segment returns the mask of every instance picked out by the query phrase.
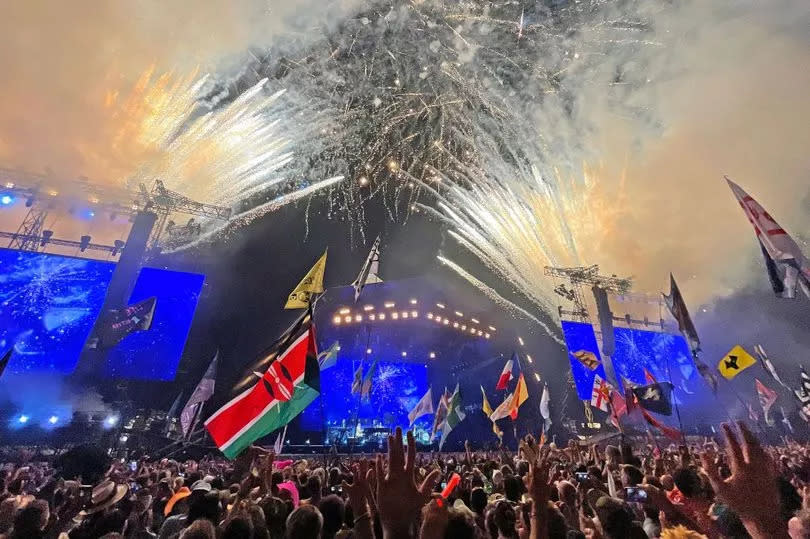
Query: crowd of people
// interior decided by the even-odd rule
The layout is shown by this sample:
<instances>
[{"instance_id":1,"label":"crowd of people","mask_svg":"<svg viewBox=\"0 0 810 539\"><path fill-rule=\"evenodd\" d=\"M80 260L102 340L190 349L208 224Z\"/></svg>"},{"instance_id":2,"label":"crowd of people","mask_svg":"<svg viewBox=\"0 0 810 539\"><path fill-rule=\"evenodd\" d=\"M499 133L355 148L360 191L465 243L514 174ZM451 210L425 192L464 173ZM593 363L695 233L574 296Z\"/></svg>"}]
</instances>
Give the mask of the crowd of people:
<instances>
[{"instance_id":1,"label":"crowd of people","mask_svg":"<svg viewBox=\"0 0 810 539\"><path fill-rule=\"evenodd\" d=\"M399 431L389 437L387 456L331 455L295 460L255 446L245 451L233 462L214 457L198 461L142 458L136 461L108 461L102 450L81 446L50 460L35 459L24 451L8 456L0 474L0 539L73 538L245 539L318 538L398 539L483 538L696 538L701 537L810 538L810 465L810 446L789 442L765 448L742 423L736 428L724 424L724 441L659 447L647 439L641 443L622 438L618 444L601 447L570 442L565 448L538 442L530 435L521 441L518 451L474 451L468 443L464 453L417 453L413 436Z\"/></svg>"}]
</instances>

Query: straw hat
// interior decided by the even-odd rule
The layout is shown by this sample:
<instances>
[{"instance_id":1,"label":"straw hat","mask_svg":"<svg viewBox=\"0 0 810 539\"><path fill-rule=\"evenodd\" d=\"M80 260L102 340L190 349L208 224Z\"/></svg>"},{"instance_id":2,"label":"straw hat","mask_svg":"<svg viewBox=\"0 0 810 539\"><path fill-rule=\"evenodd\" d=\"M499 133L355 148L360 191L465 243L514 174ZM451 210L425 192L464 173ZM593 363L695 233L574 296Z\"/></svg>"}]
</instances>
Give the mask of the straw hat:
<instances>
[{"instance_id":1,"label":"straw hat","mask_svg":"<svg viewBox=\"0 0 810 539\"><path fill-rule=\"evenodd\" d=\"M79 513L78 517L83 517L103 510L117 503L128 494L128 485L117 485L114 481L106 480L93 487L89 504L90 506Z\"/></svg>"}]
</instances>

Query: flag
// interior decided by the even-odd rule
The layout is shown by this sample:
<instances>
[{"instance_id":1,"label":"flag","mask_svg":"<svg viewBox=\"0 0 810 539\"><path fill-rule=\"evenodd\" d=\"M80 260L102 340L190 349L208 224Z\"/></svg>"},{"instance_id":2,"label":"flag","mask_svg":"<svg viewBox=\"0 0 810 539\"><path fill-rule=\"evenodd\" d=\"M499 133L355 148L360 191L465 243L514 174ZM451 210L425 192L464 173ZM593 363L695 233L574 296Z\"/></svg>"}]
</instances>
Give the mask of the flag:
<instances>
[{"instance_id":1,"label":"flag","mask_svg":"<svg viewBox=\"0 0 810 539\"><path fill-rule=\"evenodd\" d=\"M12 355L14 350L13 344L5 353L0 360L0 375L1 377L10 361Z\"/></svg>"},{"instance_id":2,"label":"flag","mask_svg":"<svg viewBox=\"0 0 810 539\"><path fill-rule=\"evenodd\" d=\"M746 403L746 404L748 411L749 419L754 423L758 423L759 419L759 415L756 411L754 407L749 403Z\"/></svg>"},{"instance_id":3,"label":"flag","mask_svg":"<svg viewBox=\"0 0 810 539\"><path fill-rule=\"evenodd\" d=\"M592 397L590 402L591 406L595 407L605 412L609 410L610 387L599 375L595 375L593 383Z\"/></svg>"},{"instance_id":4,"label":"flag","mask_svg":"<svg viewBox=\"0 0 810 539\"><path fill-rule=\"evenodd\" d=\"M408 413L409 421L409 425L413 425L416 420L420 417L427 414L433 413L434 411L432 400L432 388L429 388L428 390L412 410Z\"/></svg>"},{"instance_id":5,"label":"flag","mask_svg":"<svg viewBox=\"0 0 810 539\"><path fill-rule=\"evenodd\" d=\"M698 335L678 286L672 274L670 274L670 295L662 294L665 302L672 316L678 323L679 329L686 339L694 356L700 349L700 343Z\"/></svg>"},{"instance_id":6,"label":"flag","mask_svg":"<svg viewBox=\"0 0 810 539\"><path fill-rule=\"evenodd\" d=\"M363 362L361 361L357 369L355 370L353 382L351 388L351 395L357 395L361 393L363 378Z\"/></svg>"},{"instance_id":7,"label":"flag","mask_svg":"<svg viewBox=\"0 0 810 539\"><path fill-rule=\"evenodd\" d=\"M324 292L323 282L328 250L324 253L289 295L286 303L284 309L305 309L311 304L313 296Z\"/></svg>"},{"instance_id":8,"label":"flag","mask_svg":"<svg viewBox=\"0 0 810 539\"><path fill-rule=\"evenodd\" d=\"M763 367L776 382L783 387L789 390L790 389L780 378L773 364L767 355L764 349L761 345L758 344L754 346L754 350Z\"/></svg>"},{"instance_id":9,"label":"flag","mask_svg":"<svg viewBox=\"0 0 810 539\"><path fill-rule=\"evenodd\" d=\"M122 309L110 309L99 322L95 335L88 340L87 347L93 349L108 349L114 347L129 335L137 331L148 331L151 327L156 305L156 297L150 297Z\"/></svg>"},{"instance_id":10,"label":"flag","mask_svg":"<svg viewBox=\"0 0 810 539\"><path fill-rule=\"evenodd\" d=\"M594 352L587 350L578 350L571 353L575 358L587 368L592 371L596 369L601 363Z\"/></svg>"},{"instance_id":11,"label":"flag","mask_svg":"<svg viewBox=\"0 0 810 539\"><path fill-rule=\"evenodd\" d=\"M720 361L717 366L718 370L723 377L729 380L733 379L739 373L756 363L756 359L739 345L735 345Z\"/></svg>"},{"instance_id":12,"label":"flag","mask_svg":"<svg viewBox=\"0 0 810 539\"><path fill-rule=\"evenodd\" d=\"M672 414L672 384L668 382L661 382L632 389L632 393L637 398L636 403L641 407L649 411L668 416Z\"/></svg>"},{"instance_id":13,"label":"flag","mask_svg":"<svg viewBox=\"0 0 810 539\"><path fill-rule=\"evenodd\" d=\"M513 372L516 354L513 352L512 359L508 360L504 367L496 385L496 390L503 390L507 389L507 386L513 377Z\"/></svg>"},{"instance_id":14,"label":"flag","mask_svg":"<svg viewBox=\"0 0 810 539\"><path fill-rule=\"evenodd\" d=\"M208 418L205 425L215 443L228 459L232 459L256 440L280 428L290 422L318 396L320 391L319 369L317 359L315 329L310 311L301 317L260 380L252 387L237 396Z\"/></svg>"},{"instance_id":15,"label":"flag","mask_svg":"<svg viewBox=\"0 0 810 539\"><path fill-rule=\"evenodd\" d=\"M755 384L760 403L763 409L766 423L769 426L773 426L774 422L770 415L770 409L777 399L777 393L764 385L757 379L755 379Z\"/></svg>"},{"instance_id":16,"label":"flag","mask_svg":"<svg viewBox=\"0 0 810 539\"><path fill-rule=\"evenodd\" d=\"M550 395L548 385L544 383L544 387L540 402L540 412L542 417L544 421L543 430L544 433L548 431L552 423L550 412Z\"/></svg>"},{"instance_id":17,"label":"flag","mask_svg":"<svg viewBox=\"0 0 810 539\"><path fill-rule=\"evenodd\" d=\"M493 414L493 410L488 400L483 386L481 386L481 390L483 399L482 406L482 410L488 418ZM492 425L492 430L495 435L500 439L501 439L504 433L500 430L495 421L491 421Z\"/></svg>"},{"instance_id":18,"label":"flag","mask_svg":"<svg viewBox=\"0 0 810 539\"><path fill-rule=\"evenodd\" d=\"M374 361L373 361L371 366L363 378L361 390L361 398L366 400L370 399L370 395L372 387L372 380L377 368L378 358L375 357Z\"/></svg>"},{"instance_id":19,"label":"flag","mask_svg":"<svg viewBox=\"0 0 810 539\"><path fill-rule=\"evenodd\" d=\"M615 427L620 429L620 424L619 422L621 417L628 414L627 400L616 390L612 389L610 391L610 410L611 422Z\"/></svg>"},{"instance_id":20,"label":"flag","mask_svg":"<svg viewBox=\"0 0 810 539\"><path fill-rule=\"evenodd\" d=\"M357 301L362 291L367 284L373 284L382 282L382 280L378 275L379 270L380 248L380 237L378 236L375 241L368 256L359 273L352 285L355 291L355 302Z\"/></svg>"},{"instance_id":21,"label":"flag","mask_svg":"<svg viewBox=\"0 0 810 539\"><path fill-rule=\"evenodd\" d=\"M505 396L504 400L495 409L490 416L490 420L494 422L499 420L510 416L511 408L515 393L514 392Z\"/></svg>"},{"instance_id":22,"label":"flag","mask_svg":"<svg viewBox=\"0 0 810 539\"><path fill-rule=\"evenodd\" d=\"M523 373L521 373L510 405L509 415L513 421L517 419L519 407L528 399L528 392Z\"/></svg>"},{"instance_id":23,"label":"flag","mask_svg":"<svg viewBox=\"0 0 810 539\"><path fill-rule=\"evenodd\" d=\"M285 438L286 438L287 425L285 423L283 430L278 434L274 443L274 453L279 456L282 452Z\"/></svg>"},{"instance_id":24,"label":"flag","mask_svg":"<svg viewBox=\"0 0 810 539\"><path fill-rule=\"evenodd\" d=\"M336 364L338 353L340 350L340 345L338 341L335 341L327 350L323 351L318 354L318 359L321 371L322 371L335 366Z\"/></svg>"},{"instance_id":25,"label":"flag","mask_svg":"<svg viewBox=\"0 0 810 539\"><path fill-rule=\"evenodd\" d=\"M793 427L791 422L790 422L788 414L782 406L780 406L780 410L783 418L782 422L787 428L792 434L793 432Z\"/></svg>"},{"instance_id":26,"label":"flag","mask_svg":"<svg viewBox=\"0 0 810 539\"><path fill-rule=\"evenodd\" d=\"M434 423L432 428L430 441L432 441L437 433L442 427L447 414L451 395L447 392L446 387L437 405L434 417Z\"/></svg>"},{"instance_id":27,"label":"flag","mask_svg":"<svg viewBox=\"0 0 810 539\"><path fill-rule=\"evenodd\" d=\"M623 380L625 399L625 406L628 414L632 414L637 408L639 406L633 390L636 386L627 380Z\"/></svg>"},{"instance_id":28,"label":"flag","mask_svg":"<svg viewBox=\"0 0 810 539\"><path fill-rule=\"evenodd\" d=\"M180 415L180 420L183 437L187 437L196 425L203 405L214 394L218 354L218 350L197 386L187 402Z\"/></svg>"},{"instance_id":29,"label":"flag","mask_svg":"<svg viewBox=\"0 0 810 539\"><path fill-rule=\"evenodd\" d=\"M439 443L439 450L441 450L446 439L450 432L465 419L466 415L463 411L462 406L461 398L458 383L449 401L447 416L442 426L442 436Z\"/></svg>"},{"instance_id":30,"label":"flag","mask_svg":"<svg viewBox=\"0 0 810 539\"><path fill-rule=\"evenodd\" d=\"M166 418L165 431L166 435L168 435L171 429L172 421L176 414L180 403L182 399L183 392L181 391L177 396L173 402L167 414Z\"/></svg>"},{"instance_id":31,"label":"flag","mask_svg":"<svg viewBox=\"0 0 810 539\"><path fill-rule=\"evenodd\" d=\"M648 370L649 369L644 368L645 381L649 384L653 384L657 383L657 381L653 374Z\"/></svg>"},{"instance_id":32,"label":"flag","mask_svg":"<svg viewBox=\"0 0 810 539\"><path fill-rule=\"evenodd\" d=\"M800 409L799 414L806 422L810 422L810 376L805 370L803 366L801 366L801 377L800 388L793 391L800 404Z\"/></svg>"},{"instance_id":33,"label":"flag","mask_svg":"<svg viewBox=\"0 0 810 539\"><path fill-rule=\"evenodd\" d=\"M739 186L726 177L729 186L749 221L752 225L766 262L766 269L775 294L792 299L795 295L796 283L800 283L806 294L810 295L810 288L807 283L810 278L810 263L794 240L771 216L762 206Z\"/></svg>"},{"instance_id":34,"label":"flag","mask_svg":"<svg viewBox=\"0 0 810 539\"><path fill-rule=\"evenodd\" d=\"M677 429L670 427L659 421L648 412L642 408L640 410L646 422L657 429L666 437L674 441L683 440L683 434Z\"/></svg>"},{"instance_id":35,"label":"flag","mask_svg":"<svg viewBox=\"0 0 810 539\"><path fill-rule=\"evenodd\" d=\"M481 390L483 399L482 406L482 410L487 417L491 415L493 411L489 402L488 401L484 388L481 385Z\"/></svg>"},{"instance_id":36,"label":"flag","mask_svg":"<svg viewBox=\"0 0 810 539\"><path fill-rule=\"evenodd\" d=\"M595 284L592 289L596 305L602 339L602 354L609 356L613 355L615 348L615 340L613 322L613 317L606 290Z\"/></svg>"}]
</instances>

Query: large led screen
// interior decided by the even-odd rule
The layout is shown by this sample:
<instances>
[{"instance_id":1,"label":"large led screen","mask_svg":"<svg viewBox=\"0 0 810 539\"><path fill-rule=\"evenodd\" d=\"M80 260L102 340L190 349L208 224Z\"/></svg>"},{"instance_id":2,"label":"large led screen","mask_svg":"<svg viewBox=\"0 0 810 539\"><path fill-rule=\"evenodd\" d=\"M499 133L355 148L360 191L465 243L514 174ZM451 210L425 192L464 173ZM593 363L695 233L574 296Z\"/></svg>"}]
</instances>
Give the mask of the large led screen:
<instances>
[{"instance_id":1,"label":"large led screen","mask_svg":"<svg viewBox=\"0 0 810 539\"><path fill-rule=\"evenodd\" d=\"M339 358L335 366L321 372L321 396L312 403L302 414L302 427L306 430L321 430L324 424L332 428L341 427L351 430L356 423L362 427L378 425L382 427L408 426L408 412L412 409L427 390L427 369L424 364L379 361L372 377L372 389L370 399L366 401L351 393L351 389L355 371L360 364L357 360ZM364 362L364 374L371 367L371 360Z\"/></svg>"},{"instance_id":2,"label":"large led screen","mask_svg":"<svg viewBox=\"0 0 810 539\"><path fill-rule=\"evenodd\" d=\"M614 353L611 358L616 375L637 384L646 384L645 369L658 381L672 381L675 386L690 395L700 389L700 379L693 362L686 341L682 336L644 330L616 327L614 331L616 344ZM590 400L592 391L594 375L599 374L604 380L605 376L604 368L601 364L593 372L586 367L573 355L580 351L592 352L597 359L602 360L592 324L567 321L563 321L562 326L578 396L583 400Z\"/></svg>"},{"instance_id":3,"label":"large led screen","mask_svg":"<svg viewBox=\"0 0 810 539\"><path fill-rule=\"evenodd\" d=\"M12 373L41 372L71 373L76 367L86 340L100 311L115 265L111 262L68 257L41 253L0 249L0 348L3 352L13 345L13 351L8 370ZM204 279L203 275L148 268L144 268L137 279L130 303L152 296L158 298L151 329L129 335L110 351L104 372L115 377L166 380L173 379L185 344Z\"/></svg>"}]
</instances>

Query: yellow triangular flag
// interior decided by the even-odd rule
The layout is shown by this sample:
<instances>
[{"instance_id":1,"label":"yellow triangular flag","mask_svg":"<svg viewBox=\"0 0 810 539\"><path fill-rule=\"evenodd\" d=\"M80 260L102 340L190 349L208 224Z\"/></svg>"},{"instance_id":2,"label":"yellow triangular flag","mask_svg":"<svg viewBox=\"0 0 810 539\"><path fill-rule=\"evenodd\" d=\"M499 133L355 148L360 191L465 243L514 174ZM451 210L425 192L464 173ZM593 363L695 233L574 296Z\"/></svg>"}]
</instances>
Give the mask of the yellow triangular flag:
<instances>
[{"instance_id":1,"label":"yellow triangular flag","mask_svg":"<svg viewBox=\"0 0 810 539\"><path fill-rule=\"evenodd\" d=\"M756 359L753 357L739 345L736 345L721 359L717 366L718 370L723 377L729 380L733 379L735 376L747 368L756 363Z\"/></svg>"},{"instance_id":2,"label":"yellow triangular flag","mask_svg":"<svg viewBox=\"0 0 810 539\"><path fill-rule=\"evenodd\" d=\"M284 308L287 309L304 309L308 307L314 294L320 293L324 292L323 281L328 250L325 252L290 294Z\"/></svg>"},{"instance_id":3,"label":"yellow triangular flag","mask_svg":"<svg viewBox=\"0 0 810 539\"><path fill-rule=\"evenodd\" d=\"M483 387L481 385L481 389L483 398L482 409L483 411L486 415L488 417L493 414L492 413L493 411L489 402L488 401L486 394Z\"/></svg>"}]
</instances>

